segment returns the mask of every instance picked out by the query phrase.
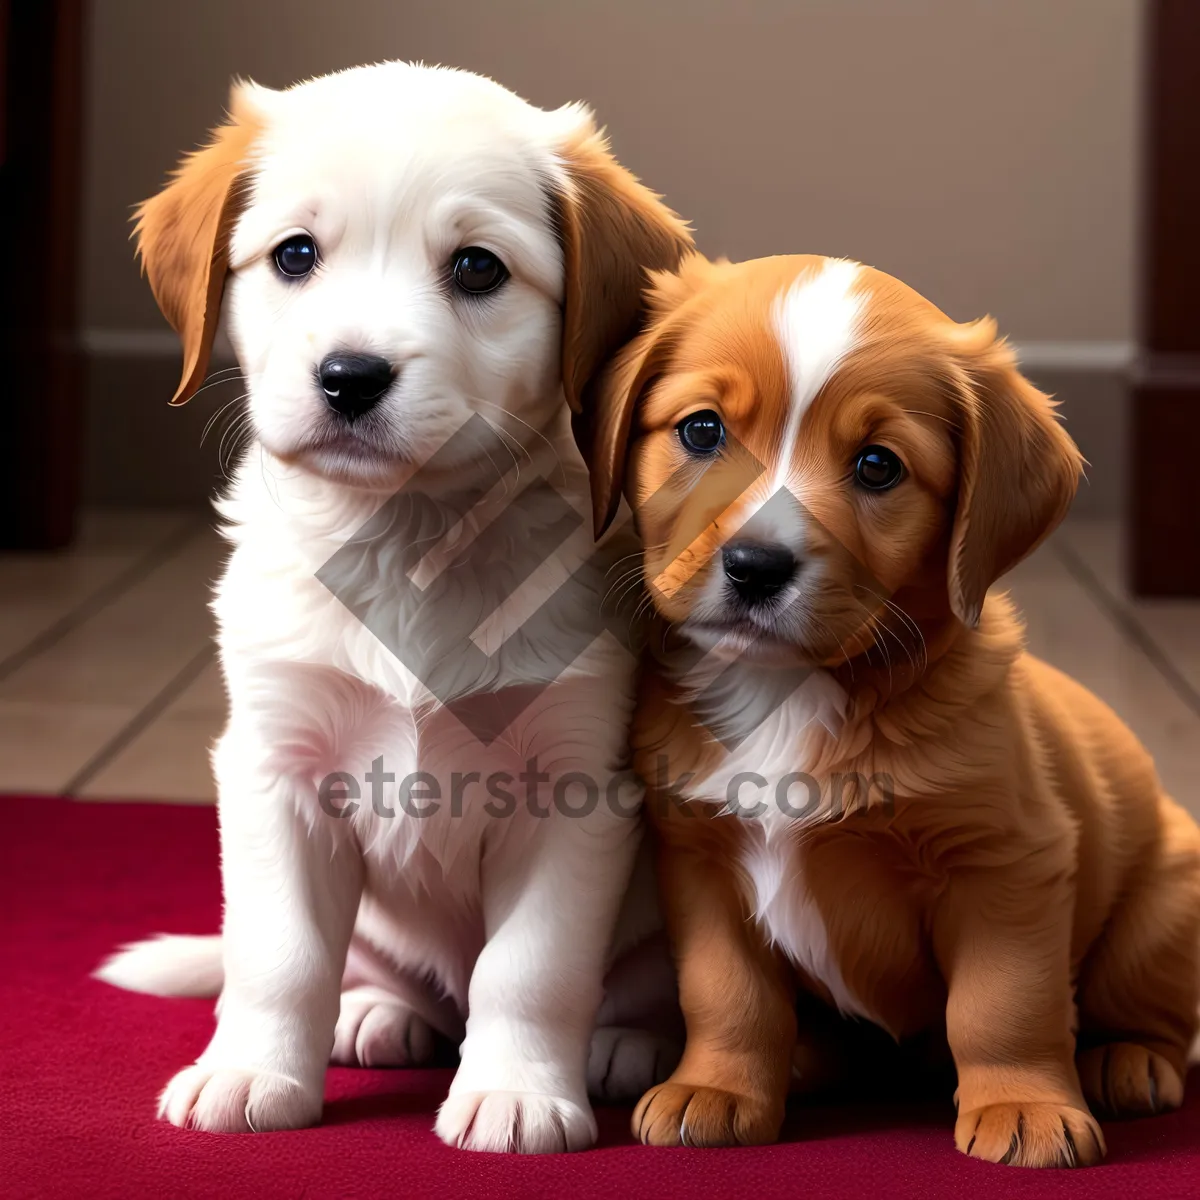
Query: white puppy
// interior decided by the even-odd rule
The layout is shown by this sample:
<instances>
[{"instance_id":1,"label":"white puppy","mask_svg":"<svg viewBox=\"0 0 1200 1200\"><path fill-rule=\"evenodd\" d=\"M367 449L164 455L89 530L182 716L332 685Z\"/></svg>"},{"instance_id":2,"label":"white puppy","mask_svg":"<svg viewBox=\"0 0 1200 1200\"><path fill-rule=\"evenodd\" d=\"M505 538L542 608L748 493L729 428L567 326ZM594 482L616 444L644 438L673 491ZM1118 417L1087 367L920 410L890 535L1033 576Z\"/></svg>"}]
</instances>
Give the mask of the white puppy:
<instances>
[{"instance_id":1,"label":"white puppy","mask_svg":"<svg viewBox=\"0 0 1200 1200\"><path fill-rule=\"evenodd\" d=\"M473 1149L539 1152L587 1147L596 1135L585 1086L590 1041L639 835L640 790L624 770L635 660L600 620L611 567L630 544L593 544L587 473L575 440L600 457L620 453L625 432L589 422L588 384L637 324L644 269L672 267L691 243L683 225L612 159L585 108L539 111L489 80L458 71L391 63L326 76L277 93L251 84L235 86L229 118L140 212L140 250L158 301L185 345L181 404L202 382L222 303L246 381L254 439L219 507L233 551L214 600L231 720L216 748L225 914L221 938L168 938L127 949L99 972L121 986L167 994L222 992L216 1031L205 1053L166 1086L160 1110L174 1124L208 1130L285 1129L319 1120L327 1061L404 1064L429 1057L434 1030L461 1040L461 1063L436 1125L444 1141ZM623 937L632 943L654 918L635 901ZM620 1071L611 1034L592 1058Z\"/></svg>"}]
</instances>

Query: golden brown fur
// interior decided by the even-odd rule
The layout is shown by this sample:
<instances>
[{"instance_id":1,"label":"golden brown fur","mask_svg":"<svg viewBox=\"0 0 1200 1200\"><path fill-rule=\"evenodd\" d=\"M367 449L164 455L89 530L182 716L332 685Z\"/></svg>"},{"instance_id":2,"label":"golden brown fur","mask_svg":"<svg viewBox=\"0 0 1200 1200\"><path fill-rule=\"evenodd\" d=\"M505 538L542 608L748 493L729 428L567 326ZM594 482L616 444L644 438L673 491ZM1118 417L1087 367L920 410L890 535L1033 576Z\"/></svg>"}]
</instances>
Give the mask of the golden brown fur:
<instances>
[{"instance_id":1,"label":"golden brown fur","mask_svg":"<svg viewBox=\"0 0 1200 1200\"><path fill-rule=\"evenodd\" d=\"M212 130L208 144L186 156L173 173L169 185L138 208L135 230L139 253L158 304L181 339L183 350L182 377L171 403L180 406L192 397L203 382L219 322L222 296L228 269L229 237L246 203L251 150L262 129L259 116L248 108L237 85L231 92L229 117L225 123Z\"/></svg>"},{"instance_id":2,"label":"golden brown fur","mask_svg":"<svg viewBox=\"0 0 1200 1200\"><path fill-rule=\"evenodd\" d=\"M900 1041L932 1033L947 1040L958 1075L956 1142L961 1151L992 1161L1041 1166L1095 1163L1105 1147L1092 1113L1140 1115L1178 1106L1200 998L1200 830L1162 791L1149 757L1119 718L1083 688L1023 651L1021 626L1007 599L986 589L1048 534L1070 505L1081 461L1044 397L1022 378L990 320L959 326L899 282L864 267L855 281L863 302L855 340L804 413L794 447L780 448L789 405L788 375L774 317L781 293L824 267L818 258L782 258L735 265L688 261L677 275L656 279L652 325L615 363L602 400L631 433L626 489L646 539L645 577L665 626L650 661L635 731L637 767L651 785L650 809L660 838L663 897L678 964L689 1044L671 1080L644 1096L633 1121L642 1140L661 1145L770 1141L778 1135L793 1057L802 1077L828 1049L818 1024L795 1018L797 989L864 1014ZM715 647L745 697L781 668L810 665L845 701L838 720L804 725L787 754L820 785L819 811L785 829L722 811L711 790L724 771L766 769L743 742L713 736L722 715L683 676L696 610L722 548L764 497L762 467L784 471L803 508L804 560L816 564L801 615L768 636ZM730 443L700 477L681 461L676 423L701 408L721 412ZM849 466L866 443L889 446L905 463L902 483L880 495L856 489ZM798 919L771 924L753 864L775 847L786 857L781 889ZM834 804L834 780L889 779L891 799L854 785Z\"/></svg>"},{"instance_id":3,"label":"golden brown fur","mask_svg":"<svg viewBox=\"0 0 1200 1200\"><path fill-rule=\"evenodd\" d=\"M604 413L595 411L589 392L603 361L636 333L641 316L646 270L672 270L694 247L687 225L613 158L602 132L590 132L562 150L572 183L572 193L563 199L558 215L565 267L561 372L565 397L573 412L576 437L595 479L612 477L614 458L625 453L624 437L607 424Z\"/></svg>"}]
</instances>

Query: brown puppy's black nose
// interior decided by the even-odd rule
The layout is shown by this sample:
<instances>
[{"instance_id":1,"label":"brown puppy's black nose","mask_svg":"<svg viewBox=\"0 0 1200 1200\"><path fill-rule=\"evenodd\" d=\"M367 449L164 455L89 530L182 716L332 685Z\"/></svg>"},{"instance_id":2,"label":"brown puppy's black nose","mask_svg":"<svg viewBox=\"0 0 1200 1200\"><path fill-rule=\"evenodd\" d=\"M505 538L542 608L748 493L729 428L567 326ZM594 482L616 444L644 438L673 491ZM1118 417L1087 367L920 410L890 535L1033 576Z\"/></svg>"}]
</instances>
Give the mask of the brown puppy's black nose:
<instances>
[{"instance_id":1,"label":"brown puppy's black nose","mask_svg":"<svg viewBox=\"0 0 1200 1200\"><path fill-rule=\"evenodd\" d=\"M330 408L351 421L370 411L393 383L395 373L391 363L379 356L356 354L336 354L325 357L318 369L318 379Z\"/></svg>"},{"instance_id":2,"label":"brown puppy's black nose","mask_svg":"<svg viewBox=\"0 0 1200 1200\"><path fill-rule=\"evenodd\" d=\"M797 566L796 557L790 549L782 545L747 542L735 542L724 547L722 555L724 571L740 598L751 604L763 602L772 598L785 587L795 574Z\"/></svg>"}]
</instances>

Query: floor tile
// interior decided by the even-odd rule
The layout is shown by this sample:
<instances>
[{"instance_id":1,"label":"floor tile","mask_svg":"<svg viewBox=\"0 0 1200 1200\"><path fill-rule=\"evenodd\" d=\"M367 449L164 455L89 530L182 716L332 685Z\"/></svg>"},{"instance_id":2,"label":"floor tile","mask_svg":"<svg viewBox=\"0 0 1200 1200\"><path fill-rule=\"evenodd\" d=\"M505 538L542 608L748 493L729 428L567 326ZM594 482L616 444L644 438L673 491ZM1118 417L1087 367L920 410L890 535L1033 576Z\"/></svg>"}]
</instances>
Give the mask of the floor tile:
<instances>
[{"instance_id":1,"label":"floor tile","mask_svg":"<svg viewBox=\"0 0 1200 1200\"><path fill-rule=\"evenodd\" d=\"M1115 521L1070 521L1063 527L1061 539L1083 567L1094 576L1107 593L1155 644L1159 651L1182 676L1194 694L1193 705L1200 701L1200 600L1151 600L1131 597L1124 572L1124 550L1121 526Z\"/></svg>"},{"instance_id":2,"label":"floor tile","mask_svg":"<svg viewBox=\"0 0 1200 1200\"><path fill-rule=\"evenodd\" d=\"M89 781L79 794L82 799L134 799L189 803L209 803L215 801L216 795L209 758L211 746L224 727L224 714L211 712L175 712L168 710Z\"/></svg>"},{"instance_id":3,"label":"floor tile","mask_svg":"<svg viewBox=\"0 0 1200 1200\"><path fill-rule=\"evenodd\" d=\"M1044 543L1032 554L1021 562L995 585L996 590L1006 590L1016 583L1046 581L1059 581L1062 577L1061 566L1056 557L1052 539Z\"/></svg>"},{"instance_id":4,"label":"floor tile","mask_svg":"<svg viewBox=\"0 0 1200 1200\"><path fill-rule=\"evenodd\" d=\"M189 803L215 802L216 794L210 763L211 746L225 726L227 703L220 668L214 660L164 710L162 714L83 785L78 795L85 799L116 799L127 798Z\"/></svg>"},{"instance_id":5,"label":"floor tile","mask_svg":"<svg viewBox=\"0 0 1200 1200\"><path fill-rule=\"evenodd\" d=\"M1116 626L1049 548L1040 552L1036 574L1019 572L1010 578L1010 590L1026 622L1029 650L1073 677L1110 705L1129 725L1155 759L1166 788L1200 817L1200 774L1195 770L1200 754L1200 718L1148 659Z\"/></svg>"},{"instance_id":6,"label":"floor tile","mask_svg":"<svg viewBox=\"0 0 1200 1200\"><path fill-rule=\"evenodd\" d=\"M1124 538L1120 522L1113 520L1085 519L1072 518L1065 522L1055 536L1056 541L1065 544L1076 553L1107 590L1123 599L1129 599L1124 570Z\"/></svg>"},{"instance_id":7,"label":"floor tile","mask_svg":"<svg viewBox=\"0 0 1200 1200\"><path fill-rule=\"evenodd\" d=\"M214 659L200 674L170 705L170 713L180 715L214 714L223 715L227 709L227 700L223 678L219 664Z\"/></svg>"},{"instance_id":8,"label":"floor tile","mask_svg":"<svg viewBox=\"0 0 1200 1200\"><path fill-rule=\"evenodd\" d=\"M213 633L213 621L207 607L211 586L226 550L214 531L204 529L106 608L0 682L0 699L73 703L147 704L195 655Z\"/></svg>"},{"instance_id":9,"label":"floor tile","mask_svg":"<svg viewBox=\"0 0 1200 1200\"><path fill-rule=\"evenodd\" d=\"M85 515L76 544L67 551L49 554L0 554L0 666L80 607L102 598L102 593L135 569L153 549L204 525L197 514L112 511Z\"/></svg>"},{"instance_id":10,"label":"floor tile","mask_svg":"<svg viewBox=\"0 0 1200 1200\"><path fill-rule=\"evenodd\" d=\"M136 716L136 708L121 705L44 703L0 700L0 793L30 792L61 793L75 774Z\"/></svg>"}]
</instances>

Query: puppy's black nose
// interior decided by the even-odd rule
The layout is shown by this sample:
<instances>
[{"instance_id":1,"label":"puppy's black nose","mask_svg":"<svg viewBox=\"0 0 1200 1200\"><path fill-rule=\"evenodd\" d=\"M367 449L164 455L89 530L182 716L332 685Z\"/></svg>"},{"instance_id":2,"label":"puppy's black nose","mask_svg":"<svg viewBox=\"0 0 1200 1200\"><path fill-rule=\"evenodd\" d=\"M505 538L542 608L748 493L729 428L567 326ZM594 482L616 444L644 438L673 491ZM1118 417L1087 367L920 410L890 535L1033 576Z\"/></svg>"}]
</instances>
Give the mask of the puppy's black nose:
<instances>
[{"instance_id":1,"label":"puppy's black nose","mask_svg":"<svg viewBox=\"0 0 1200 1200\"><path fill-rule=\"evenodd\" d=\"M356 354L337 354L327 356L318 367L319 382L330 408L351 421L371 410L393 383L395 373L391 363L379 356Z\"/></svg>"},{"instance_id":2,"label":"puppy's black nose","mask_svg":"<svg viewBox=\"0 0 1200 1200\"><path fill-rule=\"evenodd\" d=\"M769 600L785 587L795 574L797 566L795 555L786 546L749 542L736 542L723 547L723 570L740 598L751 604Z\"/></svg>"}]
</instances>

